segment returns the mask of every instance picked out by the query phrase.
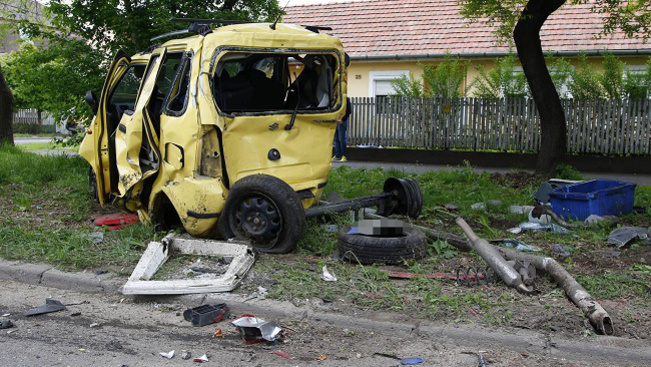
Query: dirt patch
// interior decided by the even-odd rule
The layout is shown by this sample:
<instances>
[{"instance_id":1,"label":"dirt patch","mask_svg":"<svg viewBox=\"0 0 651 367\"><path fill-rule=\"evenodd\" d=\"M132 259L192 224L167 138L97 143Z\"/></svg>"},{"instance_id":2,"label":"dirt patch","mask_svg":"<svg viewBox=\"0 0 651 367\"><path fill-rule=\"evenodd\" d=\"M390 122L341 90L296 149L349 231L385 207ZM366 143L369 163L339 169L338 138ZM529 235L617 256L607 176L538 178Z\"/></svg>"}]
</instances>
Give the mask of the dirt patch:
<instances>
[{"instance_id":1,"label":"dirt patch","mask_svg":"<svg viewBox=\"0 0 651 367\"><path fill-rule=\"evenodd\" d=\"M504 187L508 187L516 189L520 189L531 186L534 186L540 182L541 182L541 178L535 174L523 171L516 172L512 172L504 174L500 173L492 173L490 177L492 181Z\"/></svg>"}]
</instances>

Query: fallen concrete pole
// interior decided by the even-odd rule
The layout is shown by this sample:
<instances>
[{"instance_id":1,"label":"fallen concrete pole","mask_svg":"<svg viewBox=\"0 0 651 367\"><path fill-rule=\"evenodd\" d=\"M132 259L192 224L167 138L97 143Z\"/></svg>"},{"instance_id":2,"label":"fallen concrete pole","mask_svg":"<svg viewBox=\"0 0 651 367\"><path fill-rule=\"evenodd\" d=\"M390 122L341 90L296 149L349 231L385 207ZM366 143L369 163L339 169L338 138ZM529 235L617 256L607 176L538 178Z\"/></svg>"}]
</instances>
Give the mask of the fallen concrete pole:
<instances>
[{"instance_id":1,"label":"fallen concrete pole","mask_svg":"<svg viewBox=\"0 0 651 367\"><path fill-rule=\"evenodd\" d=\"M475 250L481 255L498 274L502 267L499 263L496 268L492 262L486 259L477 249L477 244L479 241L479 247L485 251L489 247L498 252L507 260L520 261L527 261L534 265L538 270L543 270L549 273L552 278L565 292L572 302L580 308L589 320L593 327L601 334L614 335L614 328L611 319L608 314L596 300L558 263L554 259L545 257L545 258L529 254L519 252L511 249L491 246L488 242L477 237L467 223L461 218L457 218L457 222L464 231L471 241ZM506 282L509 285L514 282Z\"/></svg>"},{"instance_id":2,"label":"fallen concrete pole","mask_svg":"<svg viewBox=\"0 0 651 367\"><path fill-rule=\"evenodd\" d=\"M477 236L466 222L462 218L458 217L456 222L462 229L466 235L470 240L472 244L472 248L486 261L499 277L509 286L515 288L519 291L526 294L531 293L531 291L523 283L521 275L509 264L495 247L491 245L485 240Z\"/></svg>"}]
</instances>

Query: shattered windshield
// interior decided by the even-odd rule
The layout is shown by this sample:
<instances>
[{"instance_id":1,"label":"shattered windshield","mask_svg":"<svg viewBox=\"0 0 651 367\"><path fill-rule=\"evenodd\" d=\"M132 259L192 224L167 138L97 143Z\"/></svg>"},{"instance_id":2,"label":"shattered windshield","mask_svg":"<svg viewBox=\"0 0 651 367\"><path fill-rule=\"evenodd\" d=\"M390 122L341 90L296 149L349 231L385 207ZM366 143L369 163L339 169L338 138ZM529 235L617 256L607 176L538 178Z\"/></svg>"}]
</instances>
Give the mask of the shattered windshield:
<instances>
[{"instance_id":1,"label":"shattered windshield","mask_svg":"<svg viewBox=\"0 0 651 367\"><path fill-rule=\"evenodd\" d=\"M338 69L335 54L292 54L229 52L220 59L213 76L213 90L216 102L220 110L225 113L242 112L309 110L321 111L330 109L337 105L338 93Z\"/></svg>"}]
</instances>

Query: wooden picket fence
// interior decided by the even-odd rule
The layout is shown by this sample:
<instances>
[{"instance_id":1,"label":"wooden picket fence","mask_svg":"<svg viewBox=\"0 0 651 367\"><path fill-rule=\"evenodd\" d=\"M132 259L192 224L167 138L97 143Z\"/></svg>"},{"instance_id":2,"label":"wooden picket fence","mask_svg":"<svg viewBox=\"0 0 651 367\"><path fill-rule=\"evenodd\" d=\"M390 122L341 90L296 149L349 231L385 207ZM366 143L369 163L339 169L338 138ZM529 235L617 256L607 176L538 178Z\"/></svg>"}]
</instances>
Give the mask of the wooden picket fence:
<instances>
[{"instance_id":1,"label":"wooden picket fence","mask_svg":"<svg viewBox=\"0 0 651 367\"><path fill-rule=\"evenodd\" d=\"M38 124L38 111L35 109L21 109L14 113L13 118L13 123L16 124L32 124L30 125ZM55 121L53 117L46 112L42 112L41 116L43 125L54 125Z\"/></svg>"},{"instance_id":2,"label":"wooden picket fence","mask_svg":"<svg viewBox=\"0 0 651 367\"><path fill-rule=\"evenodd\" d=\"M540 122L535 104L532 99L524 98L491 99L479 98L440 99L429 98L388 97L384 98L350 98L353 108L348 131L348 145L395 147L418 149L457 149L479 151L536 152L540 146ZM573 153L616 155L651 155L651 99L629 99L623 100L562 100L567 122L567 140L568 152Z\"/></svg>"}]
</instances>

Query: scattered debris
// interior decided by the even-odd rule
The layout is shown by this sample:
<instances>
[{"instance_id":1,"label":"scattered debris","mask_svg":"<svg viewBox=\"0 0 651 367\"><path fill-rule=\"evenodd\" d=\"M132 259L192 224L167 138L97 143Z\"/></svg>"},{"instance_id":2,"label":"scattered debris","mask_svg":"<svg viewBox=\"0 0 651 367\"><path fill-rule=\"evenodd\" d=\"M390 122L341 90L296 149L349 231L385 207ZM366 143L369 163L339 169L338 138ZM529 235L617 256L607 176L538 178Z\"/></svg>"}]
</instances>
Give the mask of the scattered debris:
<instances>
[{"instance_id":1,"label":"scattered debris","mask_svg":"<svg viewBox=\"0 0 651 367\"><path fill-rule=\"evenodd\" d=\"M619 218L615 216L611 215L601 216L594 214L592 214L589 216L584 220L584 224L588 226L593 226L599 223L604 222L608 222L611 226L616 224L619 222Z\"/></svg>"},{"instance_id":2,"label":"scattered debris","mask_svg":"<svg viewBox=\"0 0 651 367\"><path fill-rule=\"evenodd\" d=\"M224 292L230 291L238 285L255 261L255 254L247 243L194 238L188 235L178 235L170 234L158 242L150 242L133 272L122 290L123 294L135 295L190 294L201 293ZM211 256L230 257L232 260L226 272L218 277L207 279L197 279L158 281L149 280L156 272L169 258L173 252L184 254L190 254L204 256Z\"/></svg>"},{"instance_id":3,"label":"scattered debris","mask_svg":"<svg viewBox=\"0 0 651 367\"><path fill-rule=\"evenodd\" d=\"M375 353L372 355L376 355L384 357L393 359L401 361L401 365L414 365L419 364L424 362L425 361L421 358L417 357L403 358L390 354L382 353Z\"/></svg>"},{"instance_id":4,"label":"scattered debris","mask_svg":"<svg viewBox=\"0 0 651 367\"><path fill-rule=\"evenodd\" d=\"M138 222L139 218L137 214L121 213L115 213L98 217L94 219L95 225L100 226L107 226L107 229L114 230L122 228L130 224Z\"/></svg>"},{"instance_id":5,"label":"scattered debris","mask_svg":"<svg viewBox=\"0 0 651 367\"><path fill-rule=\"evenodd\" d=\"M271 353L277 355L286 359L292 359L288 354L288 353L278 350L275 350Z\"/></svg>"},{"instance_id":6,"label":"scattered debris","mask_svg":"<svg viewBox=\"0 0 651 367\"><path fill-rule=\"evenodd\" d=\"M100 326L100 324L98 323L92 323L88 326L91 328L95 328Z\"/></svg>"},{"instance_id":7,"label":"scattered debris","mask_svg":"<svg viewBox=\"0 0 651 367\"><path fill-rule=\"evenodd\" d=\"M626 245L631 242L638 240L645 242L651 242L651 231L645 228L637 227L621 227L611 232L607 239L607 243L620 248Z\"/></svg>"},{"instance_id":8,"label":"scattered debris","mask_svg":"<svg viewBox=\"0 0 651 367\"><path fill-rule=\"evenodd\" d=\"M506 231L517 235L523 231L528 231L537 232L541 231L554 233L557 234L570 234L574 232L567 229L557 224L553 223L548 224L544 224L537 222L523 222L525 223L520 223L519 227L513 228Z\"/></svg>"},{"instance_id":9,"label":"scattered debris","mask_svg":"<svg viewBox=\"0 0 651 367\"><path fill-rule=\"evenodd\" d=\"M0 322L0 329L9 329L14 327L14 322L13 324L12 320L2 320L4 321Z\"/></svg>"},{"instance_id":10,"label":"scattered debris","mask_svg":"<svg viewBox=\"0 0 651 367\"><path fill-rule=\"evenodd\" d=\"M219 322L229 315L229 309L225 303L213 305L204 305L193 308L186 309L183 313L184 320L191 322L193 326L200 327Z\"/></svg>"},{"instance_id":11,"label":"scattered debris","mask_svg":"<svg viewBox=\"0 0 651 367\"><path fill-rule=\"evenodd\" d=\"M158 353L163 357L168 359L172 359L174 357L175 353L175 351L173 350L167 353L163 352Z\"/></svg>"},{"instance_id":12,"label":"scattered debris","mask_svg":"<svg viewBox=\"0 0 651 367\"><path fill-rule=\"evenodd\" d=\"M223 338L227 335L226 334L222 329L217 329L213 335L213 337L218 337Z\"/></svg>"},{"instance_id":13,"label":"scattered debris","mask_svg":"<svg viewBox=\"0 0 651 367\"><path fill-rule=\"evenodd\" d=\"M551 247L551 255L555 257L568 257L572 255L573 254L573 250L569 247L558 244L553 244Z\"/></svg>"},{"instance_id":14,"label":"scattered debris","mask_svg":"<svg viewBox=\"0 0 651 367\"><path fill-rule=\"evenodd\" d=\"M12 315L10 313L6 313L1 316L3 317L8 317Z\"/></svg>"},{"instance_id":15,"label":"scattered debris","mask_svg":"<svg viewBox=\"0 0 651 367\"><path fill-rule=\"evenodd\" d=\"M322 273L320 277L323 280L327 282L335 282L337 281L337 277L335 275L328 271L327 266L324 265L322 269Z\"/></svg>"},{"instance_id":16,"label":"scattered debris","mask_svg":"<svg viewBox=\"0 0 651 367\"><path fill-rule=\"evenodd\" d=\"M325 361L327 358L327 356L323 355L315 357L315 360L321 361Z\"/></svg>"},{"instance_id":17,"label":"scattered debris","mask_svg":"<svg viewBox=\"0 0 651 367\"><path fill-rule=\"evenodd\" d=\"M191 358L191 352L190 352L186 350L182 350L181 358L184 360L187 360Z\"/></svg>"},{"instance_id":18,"label":"scattered debris","mask_svg":"<svg viewBox=\"0 0 651 367\"><path fill-rule=\"evenodd\" d=\"M95 271L96 276L97 275L101 275L109 273L108 272L108 270L99 270Z\"/></svg>"},{"instance_id":19,"label":"scattered debris","mask_svg":"<svg viewBox=\"0 0 651 367\"><path fill-rule=\"evenodd\" d=\"M70 316L73 317L80 316L81 314L81 312L73 312L75 313L71 313Z\"/></svg>"},{"instance_id":20,"label":"scattered debris","mask_svg":"<svg viewBox=\"0 0 651 367\"><path fill-rule=\"evenodd\" d=\"M51 299L46 299L46 305L42 306L28 310L25 314L25 316L33 316L65 310L65 306L60 301Z\"/></svg>"},{"instance_id":21,"label":"scattered debris","mask_svg":"<svg viewBox=\"0 0 651 367\"><path fill-rule=\"evenodd\" d=\"M520 252L539 252L542 250L540 247L529 245L524 242L520 240L514 239L500 239L496 240L493 240L489 242L500 246L514 249Z\"/></svg>"},{"instance_id":22,"label":"scattered debris","mask_svg":"<svg viewBox=\"0 0 651 367\"><path fill-rule=\"evenodd\" d=\"M240 333L245 344L253 344L265 341L274 341L279 339L282 335L282 329L277 322L267 322L250 314L245 314L231 322L237 329Z\"/></svg>"},{"instance_id":23,"label":"scattered debris","mask_svg":"<svg viewBox=\"0 0 651 367\"><path fill-rule=\"evenodd\" d=\"M482 202L478 203L476 203L471 205L471 208L475 210L485 210L486 208L486 204Z\"/></svg>"},{"instance_id":24,"label":"scattered debris","mask_svg":"<svg viewBox=\"0 0 651 367\"><path fill-rule=\"evenodd\" d=\"M339 228L336 224L324 224L319 227L326 231L326 233L334 233L338 232Z\"/></svg>"},{"instance_id":25,"label":"scattered debris","mask_svg":"<svg viewBox=\"0 0 651 367\"><path fill-rule=\"evenodd\" d=\"M7 334L11 334L17 331L17 329L10 329L12 330L8 330L7 333Z\"/></svg>"},{"instance_id":26,"label":"scattered debris","mask_svg":"<svg viewBox=\"0 0 651 367\"><path fill-rule=\"evenodd\" d=\"M545 204L549 202L550 198L550 193L554 190L554 186L548 182L543 182L539 187L533 197L536 202L541 204Z\"/></svg>"},{"instance_id":27,"label":"scattered debris","mask_svg":"<svg viewBox=\"0 0 651 367\"><path fill-rule=\"evenodd\" d=\"M527 206L513 205L509 207L509 211L514 214L518 214L527 215L532 211L534 207L532 206Z\"/></svg>"},{"instance_id":28,"label":"scattered debris","mask_svg":"<svg viewBox=\"0 0 651 367\"><path fill-rule=\"evenodd\" d=\"M201 356L193 359L194 362L200 363L204 363L209 361L207 355L208 354L205 354Z\"/></svg>"},{"instance_id":29,"label":"scattered debris","mask_svg":"<svg viewBox=\"0 0 651 367\"><path fill-rule=\"evenodd\" d=\"M451 203L449 203L443 206L444 208L445 209L449 211L456 211L460 208L459 207Z\"/></svg>"},{"instance_id":30,"label":"scattered debris","mask_svg":"<svg viewBox=\"0 0 651 367\"><path fill-rule=\"evenodd\" d=\"M104 237L104 233L102 232L94 232L90 233L82 235L82 238L87 238L91 240L92 244L101 244L103 241Z\"/></svg>"},{"instance_id":31,"label":"scattered debris","mask_svg":"<svg viewBox=\"0 0 651 367\"><path fill-rule=\"evenodd\" d=\"M482 353L478 353L479 363L479 367L486 367L486 361Z\"/></svg>"}]
</instances>

